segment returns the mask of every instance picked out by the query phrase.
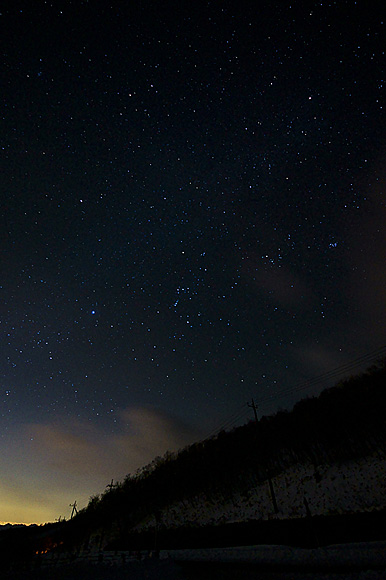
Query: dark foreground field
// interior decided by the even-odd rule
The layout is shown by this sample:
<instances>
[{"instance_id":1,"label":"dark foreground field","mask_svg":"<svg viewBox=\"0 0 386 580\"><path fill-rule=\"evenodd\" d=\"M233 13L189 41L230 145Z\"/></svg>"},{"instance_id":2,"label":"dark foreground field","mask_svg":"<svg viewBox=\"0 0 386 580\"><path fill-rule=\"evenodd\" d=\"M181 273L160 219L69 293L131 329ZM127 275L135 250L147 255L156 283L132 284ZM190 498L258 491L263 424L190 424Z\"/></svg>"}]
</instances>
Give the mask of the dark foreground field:
<instances>
[{"instance_id":1,"label":"dark foreground field","mask_svg":"<svg viewBox=\"0 0 386 580\"><path fill-rule=\"evenodd\" d=\"M192 527L164 530L160 528L157 532L157 549L208 548L234 546L260 545L265 544L310 548L337 544L386 540L386 509L374 512L336 515L332 516L320 516L282 520L274 519L266 521L256 520L245 522L192 528ZM114 550L133 550L154 549L155 537L154 529L147 532L131 534L112 543L105 549Z\"/></svg>"},{"instance_id":2,"label":"dark foreground field","mask_svg":"<svg viewBox=\"0 0 386 580\"><path fill-rule=\"evenodd\" d=\"M165 580L324 580L386 580L386 563L384 568L374 567L363 569L356 569L344 567L328 570L308 569L293 569L291 565L286 569L285 564L279 562L270 568L254 563L194 562L176 563L170 560L162 561L150 561L143 562L132 562L117 567L100 564L94 565L84 563L48 570L38 570L27 572L19 572L0 576L3 580Z\"/></svg>"},{"instance_id":3,"label":"dark foreground field","mask_svg":"<svg viewBox=\"0 0 386 580\"><path fill-rule=\"evenodd\" d=\"M268 580L280 579L297 580L309 579L316 580L386 580L386 511L286 520L255 521L200 528L187 528L175 530L151 530L145 533L129 534L106 546L106 551L90 555L73 549L69 552L64 543L59 551L50 552L44 556L35 556L33 537L29 538L29 549L23 552L21 543L3 541L1 546L0 579L65 580L69 579L96 580L143 580L210 580L217 577L226 580L233 578ZM343 545L344 560L328 558L334 554L334 545ZM147 557L155 548L163 555L161 559ZM247 556L245 546L254 546L254 552ZM21 532L3 536L17 540ZM229 560L229 546L234 556L233 561ZM197 554L204 554L202 561L197 560ZM136 559L133 555L142 553L142 559ZM366 560L361 556L371 554Z\"/></svg>"},{"instance_id":4,"label":"dark foreground field","mask_svg":"<svg viewBox=\"0 0 386 580\"><path fill-rule=\"evenodd\" d=\"M42 570L17 571L8 573L4 575L0 574L0 578L6 580L117 580L183 580L188 577L184 575L180 566L171 561L162 561L148 560L141 562L130 562L122 566L113 566L102 564L75 563L70 565Z\"/></svg>"}]
</instances>

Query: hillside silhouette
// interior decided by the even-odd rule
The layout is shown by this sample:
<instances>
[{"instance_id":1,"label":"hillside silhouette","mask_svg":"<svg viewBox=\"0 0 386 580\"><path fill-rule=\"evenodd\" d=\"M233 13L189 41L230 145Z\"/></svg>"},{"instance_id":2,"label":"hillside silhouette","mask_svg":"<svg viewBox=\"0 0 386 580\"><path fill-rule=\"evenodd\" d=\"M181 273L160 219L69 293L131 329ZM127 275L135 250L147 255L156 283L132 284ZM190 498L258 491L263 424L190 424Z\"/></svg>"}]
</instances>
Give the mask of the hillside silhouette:
<instances>
[{"instance_id":1,"label":"hillside silhouette","mask_svg":"<svg viewBox=\"0 0 386 580\"><path fill-rule=\"evenodd\" d=\"M89 529L114 527L118 535L127 537L131 529L150 517L156 518L165 507L177 502L194 505L196 497L204 497L209 503L227 502L237 492L243 492L274 477L292 465L300 463L312 464L315 469L315 478L318 478L318 465L346 461L367 456L373 453L384 455L386 436L385 407L386 368L384 361L361 375L351 377L324 391L317 397L303 399L295 405L292 411L281 411L270 417L263 417L258 423L252 421L229 432L222 431L216 436L189 446L176 453L166 452L163 457L158 457L136 473L127 475L123 482L107 489L101 495L90 498L89 504L68 524L71 528L81 530L83 534Z\"/></svg>"},{"instance_id":2,"label":"hillside silhouette","mask_svg":"<svg viewBox=\"0 0 386 580\"><path fill-rule=\"evenodd\" d=\"M292 411L280 411L272 416L262 418L186 447L175 453L167 452L133 474L128 474L123 481L108 486L100 495L92 496L87 505L70 520L26 530L10 530L1 534L0 544L4 562L17 544L28 554L56 550L78 553L83 550L159 548L192 545L213 541L230 545L243 542L247 543L284 541L292 534L293 540L301 545L305 527L298 537L296 531L300 518L281 514L275 496L283 473L295 474L295 466L308 466L308 477L317 485L329 465L346 466L370 457L373 463L384 461L386 448L385 394L386 380L386 365L384 360L360 375L347 378L315 397L303 399L295 405ZM226 515L217 522L201 525L179 519L179 524L167 523L167 517L178 509L191 513L208 509L221 510L224 505L236 505L240 498L250 498L251 490L265 485L270 494L269 514L252 520L240 517L239 521L226 522ZM352 541L352 536L348 532L351 520L358 532L354 540L366 540L372 533L376 540L382 534L380 521L384 523L386 506L372 502L372 495L376 490L369 489L361 510L344 506L333 513L317 513L322 530L326 520L335 518L334 529L341 529L340 541ZM314 507L304 495L304 518L310 520Z\"/></svg>"}]
</instances>

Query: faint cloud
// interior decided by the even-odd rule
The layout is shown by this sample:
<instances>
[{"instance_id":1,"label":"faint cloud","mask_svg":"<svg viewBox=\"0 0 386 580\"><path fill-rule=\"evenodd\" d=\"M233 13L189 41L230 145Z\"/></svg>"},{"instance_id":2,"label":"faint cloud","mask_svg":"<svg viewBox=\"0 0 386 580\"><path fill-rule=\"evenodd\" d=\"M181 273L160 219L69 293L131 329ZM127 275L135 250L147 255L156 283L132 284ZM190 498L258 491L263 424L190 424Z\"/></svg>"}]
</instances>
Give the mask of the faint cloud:
<instances>
[{"instance_id":1,"label":"faint cloud","mask_svg":"<svg viewBox=\"0 0 386 580\"><path fill-rule=\"evenodd\" d=\"M349 280L349 298L352 305L353 325L361 343L382 345L385 341L386 311L386 204L383 191L374 190L368 200L367 212L363 214L362 219L356 223L351 233L350 250L348 257L349 269L351 273ZM383 176L383 188L385 185L385 181Z\"/></svg>"},{"instance_id":2,"label":"faint cloud","mask_svg":"<svg viewBox=\"0 0 386 580\"><path fill-rule=\"evenodd\" d=\"M157 456L162 456L167 451L176 451L199 438L199 433L171 415L154 408L133 406L120 411L114 432L105 428L99 428L86 421L71 419L58 420L53 423L25 424L10 436L7 456L1 459L0 467L8 476L9 484L0 484L0 507L5 518L15 521L39 522L53 520L59 516L67 513L69 503L77 499L80 506L85 505L91 495L103 492L110 479L121 480L128 474L149 463Z\"/></svg>"},{"instance_id":3,"label":"faint cloud","mask_svg":"<svg viewBox=\"0 0 386 580\"><path fill-rule=\"evenodd\" d=\"M105 462L103 444L99 433L97 429L84 422L72 420L61 423L59 422L48 424L34 424L27 427L33 442L30 446L38 463L56 470L61 470L74 475L86 473L90 475L100 472Z\"/></svg>"},{"instance_id":4,"label":"faint cloud","mask_svg":"<svg viewBox=\"0 0 386 580\"><path fill-rule=\"evenodd\" d=\"M312 376L316 377L322 374L333 370L344 364L345 360L344 356L341 352L336 350L336 346L329 347L325 344L320 344L316 343L310 344L304 343L292 347L291 350L293 358L298 364L305 374L307 376Z\"/></svg>"},{"instance_id":5,"label":"faint cloud","mask_svg":"<svg viewBox=\"0 0 386 580\"><path fill-rule=\"evenodd\" d=\"M174 449L174 450L194 441L198 436L197 431L192 429L171 415L162 411L147 407L133 407L122 410L119 414L122 432L118 440L126 449L128 444L135 457L141 458L140 452L147 456L156 454L162 454L167 450Z\"/></svg>"},{"instance_id":6,"label":"faint cloud","mask_svg":"<svg viewBox=\"0 0 386 580\"><path fill-rule=\"evenodd\" d=\"M71 420L60 423L28 425L28 431L32 436L34 453L39 464L77 476L94 476L102 473L104 477L111 477L119 472L122 476L150 462L157 455L162 455L168 450L176 450L194 440L195 433L174 417L156 409L141 407L131 407L118 412L118 424L115 432L99 429L87 422Z\"/></svg>"},{"instance_id":7,"label":"faint cloud","mask_svg":"<svg viewBox=\"0 0 386 580\"><path fill-rule=\"evenodd\" d=\"M249 278L255 285L271 302L275 302L280 306L288 308L292 308L296 306L300 306L307 309L313 301L313 293L311 285L300 275L292 269L284 266L272 266L266 267L261 265L251 270L249 267Z\"/></svg>"}]
</instances>

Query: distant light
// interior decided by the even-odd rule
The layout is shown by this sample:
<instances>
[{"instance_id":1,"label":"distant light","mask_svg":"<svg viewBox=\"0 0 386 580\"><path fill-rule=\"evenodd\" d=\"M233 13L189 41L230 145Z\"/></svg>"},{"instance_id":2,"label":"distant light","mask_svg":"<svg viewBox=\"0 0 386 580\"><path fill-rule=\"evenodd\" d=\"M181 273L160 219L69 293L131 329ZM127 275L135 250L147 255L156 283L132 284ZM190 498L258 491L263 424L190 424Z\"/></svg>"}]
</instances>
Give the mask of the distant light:
<instances>
[{"instance_id":1,"label":"distant light","mask_svg":"<svg viewBox=\"0 0 386 580\"><path fill-rule=\"evenodd\" d=\"M95 309L94 311L93 309L91 312L92 315L95 315L96 313Z\"/></svg>"}]
</instances>

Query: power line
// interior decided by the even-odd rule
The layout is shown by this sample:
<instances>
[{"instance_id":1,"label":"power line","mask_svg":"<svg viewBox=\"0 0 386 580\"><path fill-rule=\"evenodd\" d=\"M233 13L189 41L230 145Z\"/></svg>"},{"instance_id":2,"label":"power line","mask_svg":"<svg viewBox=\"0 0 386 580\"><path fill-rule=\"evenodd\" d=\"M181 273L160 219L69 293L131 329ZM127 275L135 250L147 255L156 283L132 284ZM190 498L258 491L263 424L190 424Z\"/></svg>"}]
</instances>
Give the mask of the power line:
<instances>
[{"instance_id":1,"label":"power line","mask_svg":"<svg viewBox=\"0 0 386 580\"><path fill-rule=\"evenodd\" d=\"M328 379L331 379L341 375L349 371L356 369L366 363L374 362L380 358L384 357L386 354L386 346L383 346L359 357L348 363L342 365L306 381L297 384L282 390L274 396L268 396L264 398L258 399L258 403L261 404L268 401L275 401L289 394L302 391L321 383Z\"/></svg>"},{"instance_id":2,"label":"power line","mask_svg":"<svg viewBox=\"0 0 386 580\"><path fill-rule=\"evenodd\" d=\"M209 438L218 433L226 429L228 429L232 426L238 422L244 417L245 417L247 413L246 409L246 405L244 404L239 412L232 415L216 428L210 432L210 434L205 438Z\"/></svg>"},{"instance_id":3,"label":"power line","mask_svg":"<svg viewBox=\"0 0 386 580\"><path fill-rule=\"evenodd\" d=\"M386 345L384 345L335 368L322 374L284 389L280 391L273 396L268 396L263 398L257 399L256 403L252 398L253 405L260 406L266 402L274 402L290 394L302 391L326 381L334 378L358 368L362 366L366 363L373 363L386 356ZM209 439L223 430L228 429L245 418L250 414L249 408L252 405L245 403L233 414L226 419L216 428L211 431L204 439Z\"/></svg>"},{"instance_id":4,"label":"power line","mask_svg":"<svg viewBox=\"0 0 386 580\"><path fill-rule=\"evenodd\" d=\"M240 419L246 416L248 412L245 403L239 409L239 410L232 415L226 419L217 427L210 432L204 439L208 439L215 435L221 431L231 427L235 424L240 421Z\"/></svg>"}]
</instances>

